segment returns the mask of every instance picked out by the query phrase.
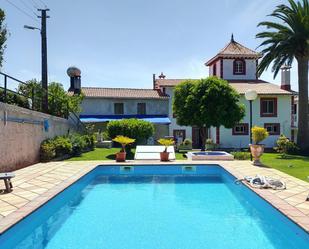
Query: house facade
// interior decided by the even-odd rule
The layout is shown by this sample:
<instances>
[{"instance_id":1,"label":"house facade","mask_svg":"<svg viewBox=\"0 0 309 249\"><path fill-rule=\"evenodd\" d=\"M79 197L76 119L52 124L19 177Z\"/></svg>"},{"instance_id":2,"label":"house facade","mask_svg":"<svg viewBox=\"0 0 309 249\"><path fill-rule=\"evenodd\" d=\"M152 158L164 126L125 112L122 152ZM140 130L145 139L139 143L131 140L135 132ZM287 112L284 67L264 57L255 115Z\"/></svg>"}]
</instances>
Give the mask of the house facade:
<instances>
[{"instance_id":1,"label":"house facade","mask_svg":"<svg viewBox=\"0 0 309 249\"><path fill-rule=\"evenodd\" d=\"M262 58L260 54L236 42L232 37L230 42L204 65L209 67L209 76L214 76L227 80L232 87L240 94L240 102L246 106L246 114L243 120L232 129L227 129L223 127L211 127L208 132L208 137L218 144L220 148L247 148L250 140L249 131L249 103L244 96L245 92L250 89L258 92L258 98L253 101L253 125L264 127L268 130L270 135L264 142L267 148L273 146L281 133L294 140L297 130L296 120L293 106L295 94L290 87L290 67L282 68L281 77L282 81L281 86L264 81L258 78L257 73L258 60ZM80 87L80 77L71 74L71 86L69 90L73 92L81 92L86 96L81 104L82 112L79 116L83 122L96 124L97 129L104 129L110 120L129 118L140 118L154 123L156 131L155 136L148 142L153 144L157 138L167 136L175 138L179 143L187 138L192 140L194 148L200 148L201 142L199 129L195 127L189 127L179 126L173 113L172 106L175 86L187 79L169 79L162 72L157 79L153 74L153 89L111 88Z\"/></svg>"},{"instance_id":2,"label":"house facade","mask_svg":"<svg viewBox=\"0 0 309 249\"><path fill-rule=\"evenodd\" d=\"M209 67L209 76L215 76L227 80L232 87L241 95L240 102L244 104L246 109L246 113L244 119L232 129L211 127L208 132L208 138L211 138L221 148L247 148L250 140L249 123L249 104L244 95L246 91L250 89L255 90L258 94L258 98L252 102L253 124L267 129L270 135L263 143L268 147L273 147L280 134L283 134L294 140L296 136L297 127L296 118L293 108L295 93L291 91L290 84L290 68L286 67L282 68L281 77L282 81L280 86L259 79L257 73L258 60L262 56L253 50L249 49L238 43L232 37L230 42L215 56L204 64ZM173 114L172 106L173 92L174 87L187 79L168 79L162 72L158 79L153 79L154 89L159 89L170 96L169 103L169 117L171 121L169 128L169 133L181 141L187 138L192 139L194 148L199 148L201 144L199 128L195 127L186 127L177 125L176 117Z\"/></svg>"}]
</instances>

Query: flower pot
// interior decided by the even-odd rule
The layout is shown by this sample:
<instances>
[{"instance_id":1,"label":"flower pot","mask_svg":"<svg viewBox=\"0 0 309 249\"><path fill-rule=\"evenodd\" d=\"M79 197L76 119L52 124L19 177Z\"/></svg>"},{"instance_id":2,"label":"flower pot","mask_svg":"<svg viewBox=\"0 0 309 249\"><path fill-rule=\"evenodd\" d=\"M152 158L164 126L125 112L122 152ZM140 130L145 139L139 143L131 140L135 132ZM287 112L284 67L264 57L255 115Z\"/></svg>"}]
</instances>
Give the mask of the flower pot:
<instances>
[{"instance_id":1,"label":"flower pot","mask_svg":"<svg viewBox=\"0 0 309 249\"><path fill-rule=\"evenodd\" d=\"M160 156L161 161L169 161L169 152L162 152L161 151Z\"/></svg>"},{"instance_id":2,"label":"flower pot","mask_svg":"<svg viewBox=\"0 0 309 249\"><path fill-rule=\"evenodd\" d=\"M120 152L116 153L116 162L125 162L126 158L126 152Z\"/></svg>"},{"instance_id":3,"label":"flower pot","mask_svg":"<svg viewBox=\"0 0 309 249\"><path fill-rule=\"evenodd\" d=\"M260 162L260 158L264 151L264 145L257 144L259 145L254 144L250 144L250 150L253 157L254 158L253 165L260 166L263 164Z\"/></svg>"}]
</instances>

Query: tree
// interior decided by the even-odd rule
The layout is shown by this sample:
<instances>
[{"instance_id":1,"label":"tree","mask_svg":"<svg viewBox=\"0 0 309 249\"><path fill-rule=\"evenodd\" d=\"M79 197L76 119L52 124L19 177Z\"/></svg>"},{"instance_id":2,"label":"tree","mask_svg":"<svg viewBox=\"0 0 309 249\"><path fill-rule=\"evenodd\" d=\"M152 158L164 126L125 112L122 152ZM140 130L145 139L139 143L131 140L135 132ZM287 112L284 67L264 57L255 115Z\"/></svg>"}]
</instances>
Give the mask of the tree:
<instances>
[{"instance_id":1,"label":"tree","mask_svg":"<svg viewBox=\"0 0 309 249\"><path fill-rule=\"evenodd\" d=\"M220 127L221 125L227 128L231 128L243 118L245 113L245 109L243 105L239 103L239 94L229 85L227 81L213 77L208 77L210 78L198 80L188 80L176 86L174 91L173 108L173 113L175 114L178 125L187 126L196 126L200 129L200 133L202 140L202 150L204 150L205 146L207 131L211 126L216 127Z\"/></svg>"},{"instance_id":2,"label":"tree","mask_svg":"<svg viewBox=\"0 0 309 249\"><path fill-rule=\"evenodd\" d=\"M42 103L42 92L43 90L40 82L35 79L33 79L28 81L27 80L26 84L19 84L17 91L20 94L32 100L32 109L38 111L42 111L41 105Z\"/></svg>"},{"instance_id":3,"label":"tree","mask_svg":"<svg viewBox=\"0 0 309 249\"><path fill-rule=\"evenodd\" d=\"M48 112L49 114L67 118L70 112L76 112L76 113L80 112L80 104L83 99L83 95L82 94L78 95L68 95L68 94L64 89L61 83L53 82L49 84L48 89L49 89L48 93L48 97L49 107Z\"/></svg>"},{"instance_id":4,"label":"tree","mask_svg":"<svg viewBox=\"0 0 309 249\"><path fill-rule=\"evenodd\" d=\"M83 99L83 94L75 95L69 95L63 88L62 84L55 82L50 82L49 85L49 89L48 96L49 106L48 113L57 116L67 118L70 112L74 112L76 113L80 112L80 104ZM41 107L43 93L44 89L42 88L41 83L35 79L33 79L26 82L28 84L20 84L18 87L18 93L26 97L26 99L32 99L32 109L38 111L42 111L42 105Z\"/></svg>"},{"instance_id":5,"label":"tree","mask_svg":"<svg viewBox=\"0 0 309 249\"><path fill-rule=\"evenodd\" d=\"M8 32L4 23L5 19L5 13L0 7L0 68L1 68L3 63L3 59L4 51L6 47L5 43L7 39Z\"/></svg>"},{"instance_id":6,"label":"tree","mask_svg":"<svg viewBox=\"0 0 309 249\"><path fill-rule=\"evenodd\" d=\"M309 151L309 136L308 103L308 71L309 49L309 5L308 0L302 0L302 2L296 2L292 0L289 0L289 5L284 4L277 6L270 16L276 19L279 22L273 22L267 21L259 23L258 25L272 30L258 33L255 37L265 39L259 46L266 47L261 51L264 55L258 69L259 75L269 67L273 63L272 68L272 72L274 72L274 77L276 77L281 67L285 64L291 66L295 57L298 63L298 76L299 98L299 109L297 142L302 152Z\"/></svg>"}]
</instances>

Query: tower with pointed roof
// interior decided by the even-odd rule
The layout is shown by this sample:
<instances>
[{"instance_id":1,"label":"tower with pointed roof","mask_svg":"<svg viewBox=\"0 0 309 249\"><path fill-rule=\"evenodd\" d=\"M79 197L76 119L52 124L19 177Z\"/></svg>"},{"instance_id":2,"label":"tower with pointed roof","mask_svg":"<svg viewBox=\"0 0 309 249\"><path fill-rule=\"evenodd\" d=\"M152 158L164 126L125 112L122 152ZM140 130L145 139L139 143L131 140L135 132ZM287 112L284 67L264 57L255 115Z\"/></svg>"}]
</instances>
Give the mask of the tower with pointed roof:
<instances>
[{"instance_id":1,"label":"tower with pointed roof","mask_svg":"<svg viewBox=\"0 0 309 249\"><path fill-rule=\"evenodd\" d=\"M232 33L230 42L221 50L213 57L204 64L209 67L209 75L211 76L213 75L226 80L257 80L257 71L258 59L261 58L261 54L254 51L250 49L235 41Z\"/></svg>"}]
</instances>

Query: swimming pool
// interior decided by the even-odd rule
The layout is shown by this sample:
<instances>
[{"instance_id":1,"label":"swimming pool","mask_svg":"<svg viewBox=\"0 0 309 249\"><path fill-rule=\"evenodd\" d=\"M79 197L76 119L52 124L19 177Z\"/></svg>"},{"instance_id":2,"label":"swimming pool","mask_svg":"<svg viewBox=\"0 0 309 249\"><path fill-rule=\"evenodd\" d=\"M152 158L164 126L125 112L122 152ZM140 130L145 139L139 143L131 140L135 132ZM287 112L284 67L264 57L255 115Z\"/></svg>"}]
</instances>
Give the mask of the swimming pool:
<instances>
[{"instance_id":1,"label":"swimming pool","mask_svg":"<svg viewBox=\"0 0 309 249\"><path fill-rule=\"evenodd\" d=\"M0 236L0 249L44 249L88 249L104 248L115 249L205 249L241 249L245 248L256 249L304 249L309 247L309 235L304 231L245 186L234 184L234 177L218 165L196 166L182 166L136 166L132 167L106 166L98 167L89 173L46 204Z\"/></svg>"}]
</instances>

